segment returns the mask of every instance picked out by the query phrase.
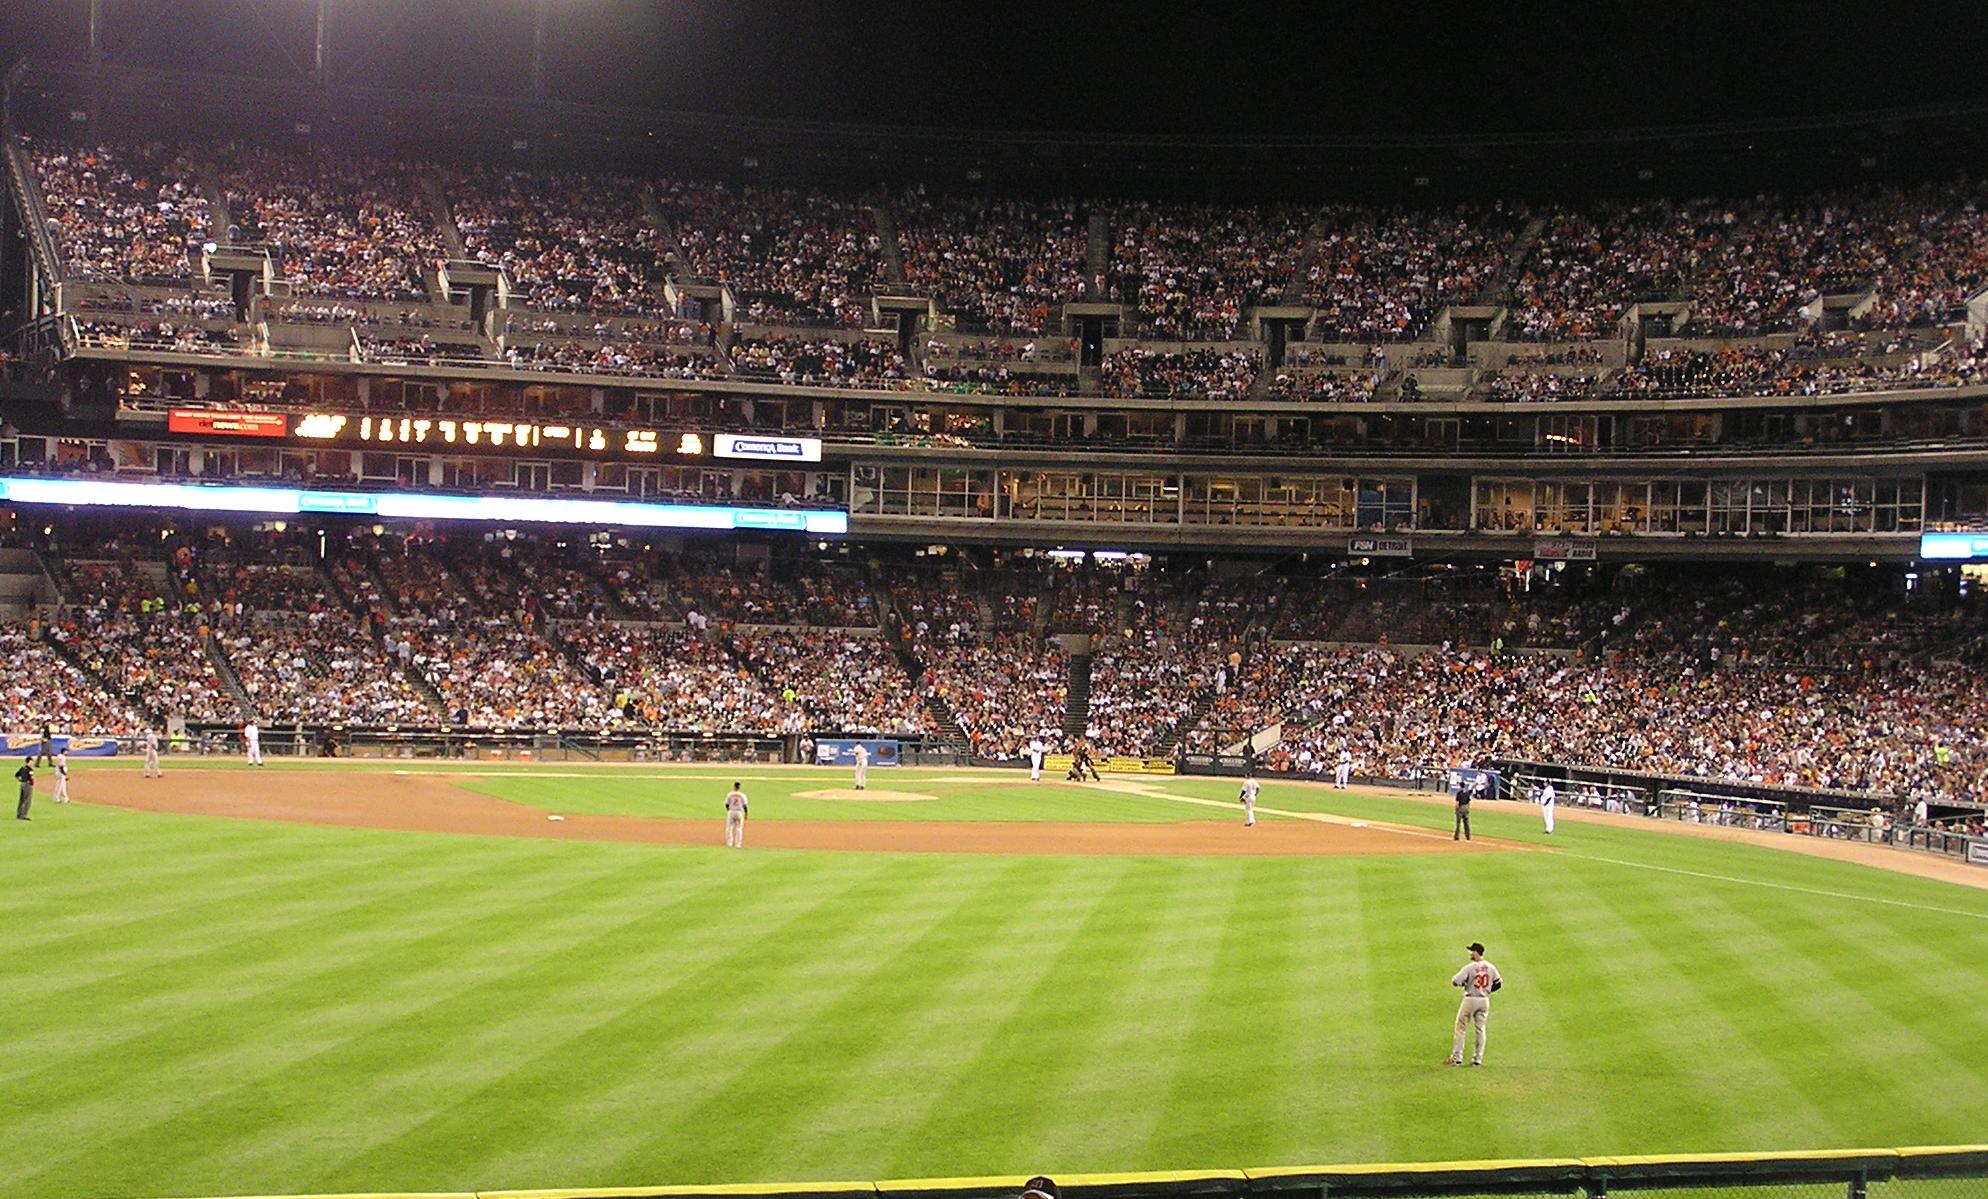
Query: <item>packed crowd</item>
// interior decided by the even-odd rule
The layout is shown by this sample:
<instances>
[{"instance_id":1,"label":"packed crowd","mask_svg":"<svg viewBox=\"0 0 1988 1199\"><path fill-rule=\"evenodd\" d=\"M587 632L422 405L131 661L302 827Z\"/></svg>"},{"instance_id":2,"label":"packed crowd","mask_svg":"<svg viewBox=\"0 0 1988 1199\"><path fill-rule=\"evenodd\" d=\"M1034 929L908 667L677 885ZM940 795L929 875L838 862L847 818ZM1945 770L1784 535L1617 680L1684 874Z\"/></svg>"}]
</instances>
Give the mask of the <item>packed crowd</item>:
<instances>
[{"instance_id":1,"label":"packed crowd","mask_svg":"<svg viewBox=\"0 0 1988 1199\"><path fill-rule=\"evenodd\" d=\"M885 275L882 239L869 207L857 201L783 188L661 181L652 190L692 276L730 283L741 307L738 319L754 323L861 326L865 312L859 297L872 291Z\"/></svg>"},{"instance_id":2,"label":"packed crowd","mask_svg":"<svg viewBox=\"0 0 1988 1199\"><path fill-rule=\"evenodd\" d=\"M1675 298L1697 271L1706 254L1723 239L1738 217L1732 210L1707 199L1673 204L1665 201L1603 202L1590 211L1562 210L1550 214L1532 250L1510 284L1508 336L1540 341L1575 341L1617 337L1619 321L1628 305L1637 301Z\"/></svg>"},{"instance_id":3,"label":"packed crowd","mask_svg":"<svg viewBox=\"0 0 1988 1199\"><path fill-rule=\"evenodd\" d=\"M1110 354L1102 363L1100 374L1104 392L1111 396L1157 398L1204 398L1214 400L1237 400L1248 394L1262 366L1262 356L1255 348L1228 350L1202 348L1172 353L1129 346Z\"/></svg>"},{"instance_id":4,"label":"packed crowd","mask_svg":"<svg viewBox=\"0 0 1988 1199\"><path fill-rule=\"evenodd\" d=\"M1128 305L1140 337L1221 341L1249 335L1249 310L1270 303L1315 307L1314 340L1363 343L1416 337L1446 303L1504 303L1511 337L1562 342L1614 336L1629 303L1654 299L1688 303L1693 335L1746 336L1812 326L1823 295L1867 296L1854 319L1868 329L1948 322L1988 279L1988 206L1978 181L1899 188L1854 187L1814 196L1618 201L1532 211L1521 204L1385 209L1346 205L1117 204L1106 211L1106 261L1087 264L1089 211L1069 200L986 200L909 191L885 200L774 187L422 163L222 145L193 151L157 144L81 148L23 139L51 234L70 277L152 283L189 280L189 253L211 239L270 246L300 295L422 299L427 268L449 251L421 181L433 181L470 256L505 268L531 308L671 317L660 283L672 274L729 283L747 323L861 326L868 296L890 285L935 298L944 317L961 327L1028 336L1053 331L1062 302L1091 297ZM202 159L221 177L231 227L218 232L200 182ZM902 283L892 281L877 207L892 210Z\"/></svg>"},{"instance_id":5,"label":"packed crowd","mask_svg":"<svg viewBox=\"0 0 1988 1199\"><path fill-rule=\"evenodd\" d=\"M211 239L210 203L199 187L197 168L189 157L156 143L121 147L72 148L24 138L25 154L39 185L43 208L66 274L73 278L115 280L137 283L184 282L191 277L189 253Z\"/></svg>"},{"instance_id":6,"label":"packed crowd","mask_svg":"<svg viewBox=\"0 0 1988 1199\"><path fill-rule=\"evenodd\" d=\"M279 256L280 269L301 295L416 301L428 297L424 271L447 257L432 215L424 210L408 166L363 156L320 154L300 156L241 146L228 146L218 156L217 166L225 183L230 244L262 244Z\"/></svg>"},{"instance_id":7,"label":"packed crowd","mask_svg":"<svg viewBox=\"0 0 1988 1199\"><path fill-rule=\"evenodd\" d=\"M1248 309L1283 296L1305 256L1309 217L1301 208L1147 204L1127 209L1117 217L1116 234L1104 280L1105 296L1136 308L1141 336L1171 340L1226 340L1248 335L1243 323Z\"/></svg>"},{"instance_id":8,"label":"packed crowd","mask_svg":"<svg viewBox=\"0 0 1988 1199\"><path fill-rule=\"evenodd\" d=\"M0 718L10 732L37 733L46 727L64 733L113 736L136 735L150 723L137 708L112 693L42 639L43 630L35 618L0 622L0 649L10 667L7 678L0 685Z\"/></svg>"},{"instance_id":9,"label":"packed crowd","mask_svg":"<svg viewBox=\"0 0 1988 1199\"><path fill-rule=\"evenodd\" d=\"M1520 222L1518 212L1465 206L1451 209L1385 213L1339 206L1329 211L1321 224L1323 233L1300 291L1304 301L1320 309L1310 336L1317 341L1366 343L1405 340L1418 336L1446 305L1472 302L1507 273Z\"/></svg>"},{"instance_id":10,"label":"packed crowd","mask_svg":"<svg viewBox=\"0 0 1988 1199\"><path fill-rule=\"evenodd\" d=\"M718 359L700 354L660 349L639 343L524 340L508 340L500 352L506 364L515 369L636 376L669 379L724 378L727 373Z\"/></svg>"},{"instance_id":11,"label":"packed crowd","mask_svg":"<svg viewBox=\"0 0 1988 1199\"><path fill-rule=\"evenodd\" d=\"M911 369L896 343L878 339L844 340L770 336L752 336L743 339L731 349L732 371L741 379L799 385L853 387L894 385L910 377Z\"/></svg>"},{"instance_id":12,"label":"packed crowd","mask_svg":"<svg viewBox=\"0 0 1988 1199\"><path fill-rule=\"evenodd\" d=\"M876 628L880 618L859 573L848 567L817 565L801 573L750 570L693 559L675 564L669 579L670 588L688 620L694 612L701 620L740 625Z\"/></svg>"},{"instance_id":13,"label":"packed crowd","mask_svg":"<svg viewBox=\"0 0 1988 1199\"><path fill-rule=\"evenodd\" d=\"M971 639L956 641L931 636L913 648L925 669L920 681L921 693L943 704L978 757L1010 760L1022 756L1031 738L1058 738L1064 722L1069 672L1069 657L1056 643L1026 632L1003 632L985 640Z\"/></svg>"},{"instance_id":14,"label":"packed crowd","mask_svg":"<svg viewBox=\"0 0 1988 1199\"><path fill-rule=\"evenodd\" d=\"M1007 334L1040 334L1049 329L1055 305L1078 297L1084 289L1085 233L1074 203L973 202L951 198L928 198L922 190L902 196L896 207L898 239L907 281L922 294L932 294L953 316L957 325Z\"/></svg>"},{"instance_id":15,"label":"packed crowd","mask_svg":"<svg viewBox=\"0 0 1988 1199\"><path fill-rule=\"evenodd\" d=\"M210 662L204 643L211 626L198 598L172 586L165 576L129 561L66 561L61 572L65 611L51 621L50 635L117 693L143 697L144 705L163 714L199 721L228 721L239 717L239 707Z\"/></svg>"},{"instance_id":16,"label":"packed crowd","mask_svg":"<svg viewBox=\"0 0 1988 1199\"><path fill-rule=\"evenodd\" d=\"M532 308L669 315L669 307L654 282L663 276L661 237L644 212L641 184L620 176L477 168L435 168L453 207L454 219L465 249L472 257L503 268Z\"/></svg>"},{"instance_id":17,"label":"packed crowd","mask_svg":"<svg viewBox=\"0 0 1988 1199\"><path fill-rule=\"evenodd\" d=\"M874 736L925 735L935 728L895 653L882 637L821 629L793 630L762 630L741 631L732 638L731 650L763 678L768 695L777 696L782 709L798 713L801 728Z\"/></svg>"}]
</instances>

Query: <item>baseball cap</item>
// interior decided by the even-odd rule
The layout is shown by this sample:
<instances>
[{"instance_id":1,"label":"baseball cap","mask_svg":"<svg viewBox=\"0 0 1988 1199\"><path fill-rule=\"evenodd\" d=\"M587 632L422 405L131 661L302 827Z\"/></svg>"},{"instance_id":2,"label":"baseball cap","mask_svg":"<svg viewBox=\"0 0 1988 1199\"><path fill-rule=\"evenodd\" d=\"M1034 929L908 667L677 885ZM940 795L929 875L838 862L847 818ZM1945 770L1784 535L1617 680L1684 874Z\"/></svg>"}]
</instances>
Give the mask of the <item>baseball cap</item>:
<instances>
[{"instance_id":1,"label":"baseball cap","mask_svg":"<svg viewBox=\"0 0 1988 1199\"><path fill-rule=\"evenodd\" d=\"M1482 943L1473 942L1466 947L1471 952L1482 954L1485 950Z\"/></svg>"},{"instance_id":2,"label":"baseball cap","mask_svg":"<svg viewBox=\"0 0 1988 1199\"><path fill-rule=\"evenodd\" d=\"M1026 1182L1021 1193L1021 1199L1058 1199L1058 1189L1054 1181L1045 1176L1034 1176Z\"/></svg>"}]
</instances>

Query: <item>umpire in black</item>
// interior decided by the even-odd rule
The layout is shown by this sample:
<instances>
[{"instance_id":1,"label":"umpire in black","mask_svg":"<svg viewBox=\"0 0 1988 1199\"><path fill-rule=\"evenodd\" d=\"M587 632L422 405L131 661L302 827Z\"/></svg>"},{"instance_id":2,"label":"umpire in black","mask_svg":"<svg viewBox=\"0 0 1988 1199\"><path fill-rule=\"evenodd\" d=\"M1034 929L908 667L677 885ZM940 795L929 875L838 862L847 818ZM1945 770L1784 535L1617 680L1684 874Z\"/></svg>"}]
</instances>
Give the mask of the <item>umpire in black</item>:
<instances>
[{"instance_id":1,"label":"umpire in black","mask_svg":"<svg viewBox=\"0 0 1988 1199\"><path fill-rule=\"evenodd\" d=\"M20 768L16 771L15 776L20 783L20 789L17 807L17 819L25 821L30 819L29 813L34 795L34 770L32 761L24 760Z\"/></svg>"},{"instance_id":2,"label":"umpire in black","mask_svg":"<svg viewBox=\"0 0 1988 1199\"><path fill-rule=\"evenodd\" d=\"M1455 795L1453 841L1458 839L1467 840L1471 839L1470 823L1470 807L1474 792L1481 784L1484 776L1480 773L1468 784L1460 784Z\"/></svg>"}]
</instances>

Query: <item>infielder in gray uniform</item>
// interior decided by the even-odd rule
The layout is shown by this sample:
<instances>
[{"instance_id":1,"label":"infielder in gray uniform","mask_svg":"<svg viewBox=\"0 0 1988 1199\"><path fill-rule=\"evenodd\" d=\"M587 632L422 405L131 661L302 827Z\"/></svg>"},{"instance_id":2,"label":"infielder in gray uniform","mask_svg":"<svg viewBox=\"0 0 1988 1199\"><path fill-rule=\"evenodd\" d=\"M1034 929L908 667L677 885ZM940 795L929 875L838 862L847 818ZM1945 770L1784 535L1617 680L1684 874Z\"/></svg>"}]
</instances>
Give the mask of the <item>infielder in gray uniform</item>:
<instances>
[{"instance_id":1,"label":"infielder in gray uniform","mask_svg":"<svg viewBox=\"0 0 1988 1199\"><path fill-rule=\"evenodd\" d=\"M1453 1050L1445 1064L1452 1066L1462 1065L1467 1031L1475 1025L1475 1051L1470 1066L1482 1066L1488 1031L1489 995L1502 987L1502 980L1495 966L1484 958L1484 945L1473 942L1469 947L1470 961L1452 977L1452 986L1464 988L1464 997L1460 1005L1454 1027Z\"/></svg>"}]
</instances>

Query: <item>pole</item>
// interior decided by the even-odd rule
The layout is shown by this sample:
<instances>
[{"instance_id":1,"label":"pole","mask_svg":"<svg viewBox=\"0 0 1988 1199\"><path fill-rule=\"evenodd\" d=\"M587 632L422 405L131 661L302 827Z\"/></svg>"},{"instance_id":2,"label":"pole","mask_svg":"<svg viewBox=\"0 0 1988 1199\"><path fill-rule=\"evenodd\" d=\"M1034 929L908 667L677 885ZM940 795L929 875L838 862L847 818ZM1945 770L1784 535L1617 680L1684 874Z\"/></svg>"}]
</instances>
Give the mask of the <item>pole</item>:
<instances>
[{"instance_id":1,"label":"pole","mask_svg":"<svg viewBox=\"0 0 1988 1199\"><path fill-rule=\"evenodd\" d=\"M547 93L545 73L545 52L547 7L546 0L533 0L533 26L530 85L533 99L544 99Z\"/></svg>"},{"instance_id":2,"label":"pole","mask_svg":"<svg viewBox=\"0 0 1988 1199\"><path fill-rule=\"evenodd\" d=\"M327 13L329 0L317 0L314 51L314 81L321 89L328 83Z\"/></svg>"},{"instance_id":3,"label":"pole","mask_svg":"<svg viewBox=\"0 0 1988 1199\"><path fill-rule=\"evenodd\" d=\"M89 0L88 13L89 61L92 69L102 65L102 25L101 0Z\"/></svg>"}]
</instances>

